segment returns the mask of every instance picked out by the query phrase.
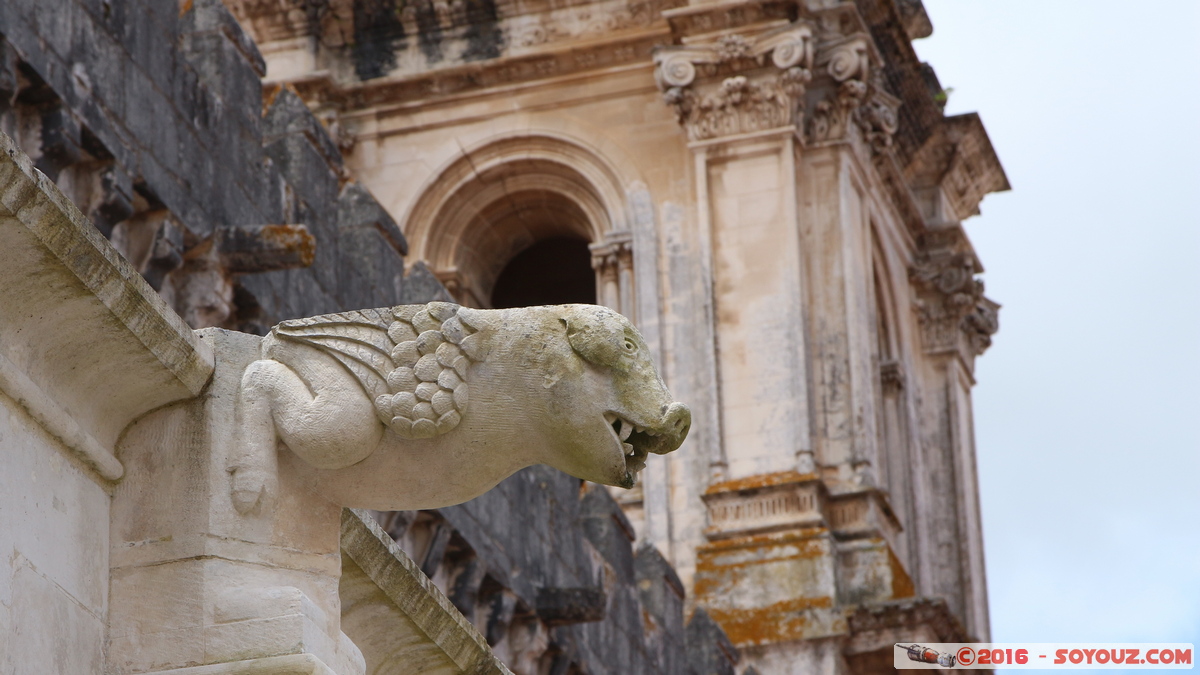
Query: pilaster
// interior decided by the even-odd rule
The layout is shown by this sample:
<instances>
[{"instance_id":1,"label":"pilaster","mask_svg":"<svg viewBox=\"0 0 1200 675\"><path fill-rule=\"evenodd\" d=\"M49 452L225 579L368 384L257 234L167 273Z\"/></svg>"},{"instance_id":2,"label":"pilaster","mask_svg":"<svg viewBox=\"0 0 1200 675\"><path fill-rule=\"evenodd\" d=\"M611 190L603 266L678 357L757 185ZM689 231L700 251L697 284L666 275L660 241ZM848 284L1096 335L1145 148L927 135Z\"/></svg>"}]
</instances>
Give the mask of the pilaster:
<instances>
[{"instance_id":1,"label":"pilaster","mask_svg":"<svg viewBox=\"0 0 1200 675\"><path fill-rule=\"evenodd\" d=\"M720 447L711 459L710 484L702 496L707 512L706 542L697 548L695 598L739 645L766 658L791 644L820 645L849 634L845 608L912 596L915 585L896 553L901 527L874 475L878 454L875 414L879 371L874 359L868 194L876 156L889 157L899 101L884 90L879 73L880 59L852 5L842 5L801 17L777 15L774 3L746 3L736 9L696 6L665 12L679 44L656 52L656 80L689 141L714 323L713 351L719 400Z\"/></svg>"},{"instance_id":2,"label":"pilaster","mask_svg":"<svg viewBox=\"0 0 1200 675\"><path fill-rule=\"evenodd\" d=\"M942 223L925 238L923 249L909 273L915 296L914 306L924 358L921 376L925 393L921 400L923 464L927 467L927 509L922 518L933 548L941 553L921 566L928 567L928 593L945 597L953 611L962 618L969 634L985 640L989 629L971 394L974 361L991 343L991 335L998 330L998 304L984 296L984 283L975 277L982 269L958 223Z\"/></svg>"},{"instance_id":3,"label":"pilaster","mask_svg":"<svg viewBox=\"0 0 1200 675\"><path fill-rule=\"evenodd\" d=\"M799 246L796 227L796 165L803 98L813 63L812 25L804 21L788 22L767 14L743 13L743 24L727 25L737 19L708 8L690 7L666 13L673 25L701 31L680 37L681 45L660 50L655 56L656 81L687 135L692 149L701 235L712 278L706 279L715 316L714 351L720 400L721 451L711 458L711 476L715 481L773 472L811 469L807 417L794 412L808 409L802 332Z\"/></svg>"}]
</instances>

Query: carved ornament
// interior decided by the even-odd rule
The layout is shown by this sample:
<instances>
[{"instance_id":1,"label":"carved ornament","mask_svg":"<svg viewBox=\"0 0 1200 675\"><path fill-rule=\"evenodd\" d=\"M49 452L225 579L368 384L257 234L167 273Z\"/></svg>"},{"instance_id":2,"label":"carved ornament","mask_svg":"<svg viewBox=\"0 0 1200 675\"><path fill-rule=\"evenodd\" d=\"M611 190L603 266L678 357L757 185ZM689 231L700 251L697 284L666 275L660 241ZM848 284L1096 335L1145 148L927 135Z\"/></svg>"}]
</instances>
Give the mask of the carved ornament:
<instances>
[{"instance_id":1,"label":"carved ornament","mask_svg":"<svg viewBox=\"0 0 1200 675\"><path fill-rule=\"evenodd\" d=\"M694 141L791 125L796 123L805 88L812 77L813 49L812 28L805 23L798 23L753 38L729 33L708 44L663 49L655 54L656 80L664 97L686 129L690 140ZM728 74L707 92L700 92L693 86L700 74L708 76ZM744 72L765 65L768 54L776 72L772 77L754 78Z\"/></svg>"},{"instance_id":2,"label":"carved ornament","mask_svg":"<svg viewBox=\"0 0 1200 675\"><path fill-rule=\"evenodd\" d=\"M991 337L998 329L998 304L985 297L983 282L975 277L977 263L972 255L965 253L928 255L910 269L910 278L918 292L917 307L923 343L927 352L938 352L963 348L971 356L978 356L991 345Z\"/></svg>"},{"instance_id":3,"label":"carved ornament","mask_svg":"<svg viewBox=\"0 0 1200 675\"><path fill-rule=\"evenodd\" d=\"M808 143L843 142L854 124L859 128L865 141L878 153L891 147L893 134L898 130L897 109L901 101L885 91L882 82L881 71L871 68L871 52L869 43L865 37L852 37L822 51L818 57L818 63L838 86L815 105L808 123L807 138Z\"/></svg>"}]
</instances>

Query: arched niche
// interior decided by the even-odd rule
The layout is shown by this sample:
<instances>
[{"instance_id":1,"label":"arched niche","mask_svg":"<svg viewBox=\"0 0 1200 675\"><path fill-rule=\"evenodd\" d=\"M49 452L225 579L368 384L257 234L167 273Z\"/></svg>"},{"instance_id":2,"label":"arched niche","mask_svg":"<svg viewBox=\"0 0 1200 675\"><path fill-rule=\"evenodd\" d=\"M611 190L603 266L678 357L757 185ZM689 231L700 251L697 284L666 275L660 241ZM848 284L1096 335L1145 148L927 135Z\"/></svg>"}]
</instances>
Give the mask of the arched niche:
<instances>
[{"instance_id":1,"label":"arched niche","mask_svg":"<svg viewBox=\"0 0 1200 675\"><path fill-rule=\"evenodd\" d=\"M491 308L496 284L510 264L521 264L523 252L553 247L552 242L588 247L595 280L593 297L572 299L608 305L634 319L635 304L631 238L625 219L625 197L615 174L587 148L560 138L535 135L504 138L463 153L430 182L406 218L406 231L413 257L425 261L461 304ZM564 283L547 264L545 284Z\"/></svg>"}]
</instances>

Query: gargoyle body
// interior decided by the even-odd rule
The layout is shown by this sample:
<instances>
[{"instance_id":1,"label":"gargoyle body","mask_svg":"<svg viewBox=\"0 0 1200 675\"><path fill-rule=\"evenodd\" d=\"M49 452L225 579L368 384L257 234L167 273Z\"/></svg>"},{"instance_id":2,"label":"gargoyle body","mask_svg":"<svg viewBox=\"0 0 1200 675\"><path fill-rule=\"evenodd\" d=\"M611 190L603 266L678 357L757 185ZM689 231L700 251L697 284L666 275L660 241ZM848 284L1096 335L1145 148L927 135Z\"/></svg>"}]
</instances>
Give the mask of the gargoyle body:
<instances>
[{"instance_id":1,"label":"gargoyle body","mask_svg":"<svg viewBox=\"0 0 1200 675\"><path fill-rule=\"evenodd\" d=\"M309 489L342 506L395 510L441 507L472 499L523 467L542 462L594 482L631 488L649 453L664 454L679 448L690 426L690 411L673 400L652 364L645 341L627 319L609 309L586 304L475 311L446 302L342 313L280 323L263 342L262 358L245 369L237 399L242 435L231 464L233 505L245 515L273 498L281 461Z\"/></svg>"}]
</instances>

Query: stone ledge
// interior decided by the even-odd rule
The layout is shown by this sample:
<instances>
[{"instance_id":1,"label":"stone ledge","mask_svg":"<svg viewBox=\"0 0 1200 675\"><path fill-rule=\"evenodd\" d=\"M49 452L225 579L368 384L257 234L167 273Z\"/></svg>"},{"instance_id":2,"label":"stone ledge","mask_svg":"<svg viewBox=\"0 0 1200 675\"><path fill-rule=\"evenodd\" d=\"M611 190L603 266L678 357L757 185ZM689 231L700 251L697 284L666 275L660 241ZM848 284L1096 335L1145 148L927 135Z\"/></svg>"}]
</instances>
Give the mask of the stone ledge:
<instances>
[{"instance_id":1,"label":"stone ledge","mask_svg":"<svg viewBox=\"0 0 1200 675\"><path fill-rule=\"evenodd\" d=\"M201 666L191 667L146 673L143 675L337 675L331 669L311 654L295 654Z\"/></svg>"},{"instance_id":2,"label":"stone ledge","mask_svg":"<svg viewBox=\"0 0 1200 675\"><path fill-rule=\"evenodd\" d=\"M341 545L344 557L353 565L343 565L342 589L343 613L343 629L362 651L370 672L376 672L384 658L388 665L409 667L403 672L422 673L460 673L472 675L513 675L494 654L483 637L365 510L344 509L342 513ZM372 602L370 621L356 622L349 614L355 611L356 601L349 596L347 585L355 583L355 577L365 575L394 606L395 611L379 613L379 602ZM372 646L386 644L386 653L376 653ZM371 632L366 634L355 627Z\"/></svg>"},{"instance_id":3,"label":"stone ledge","mask_svg":"<svg viewBox=\"0 0 1200 675\"><path fill-rule=\"evenodd\" d=\"M0 286L5 290L0 296L0 386L28 409L35 419L74 450L106 480L118 479L123 471L112 454L117 438L129 423L151 409L201 393L213 371L213 355L143 279L44 174L36 170L12 139L0 132Z\"/></svg>"}]
</instances>

